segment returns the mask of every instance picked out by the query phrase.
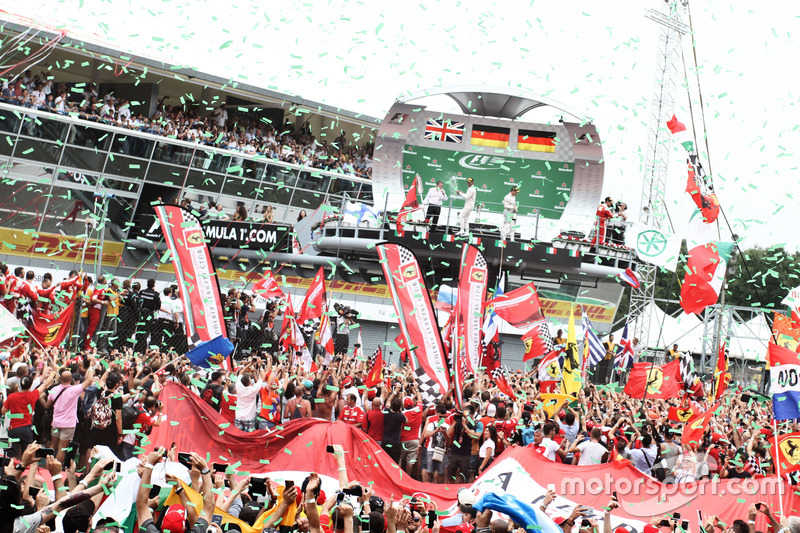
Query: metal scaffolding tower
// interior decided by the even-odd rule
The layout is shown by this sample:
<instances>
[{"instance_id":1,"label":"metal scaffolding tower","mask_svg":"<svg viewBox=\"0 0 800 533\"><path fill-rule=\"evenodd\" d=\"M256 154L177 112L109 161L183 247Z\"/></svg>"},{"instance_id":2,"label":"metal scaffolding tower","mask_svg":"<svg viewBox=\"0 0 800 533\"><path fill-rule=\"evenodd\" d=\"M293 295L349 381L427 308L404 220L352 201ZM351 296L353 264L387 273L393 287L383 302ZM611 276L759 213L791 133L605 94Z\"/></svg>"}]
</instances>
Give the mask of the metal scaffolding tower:
<instances>
[{"instance_id":1,"label":"metal scaffolding tower","mask_svg":"<svg viewBox=\"0 0 800 533\"><path fill-rule=\"evenodd\" d=\"M640 215L642 222L658 229L663 228L666 215L665 192L671 138L666 126L674 111L674 99L679 62L681 58L680 51L681 36L690 30L682 21L688 0L669 0L660 2L662 10L646 9L645 17L658 23L660 27L655 84L651 101L647 151L644 158L644 174ZM657 267L643 262L638 265L637 273L640 280L640 287L631 293L629 317L635 321L634 337L638 337L643 346L650 346L650 313L647 305L653 302Z\"/></svg>"}]
</instances>

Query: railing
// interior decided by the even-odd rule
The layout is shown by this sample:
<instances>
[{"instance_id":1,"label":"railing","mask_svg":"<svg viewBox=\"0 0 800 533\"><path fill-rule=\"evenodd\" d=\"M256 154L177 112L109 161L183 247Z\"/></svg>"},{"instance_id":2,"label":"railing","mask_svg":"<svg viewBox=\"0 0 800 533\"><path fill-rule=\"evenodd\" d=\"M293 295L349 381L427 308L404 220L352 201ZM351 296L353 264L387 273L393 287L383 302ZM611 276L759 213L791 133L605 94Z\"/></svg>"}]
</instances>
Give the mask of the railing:
<instances>
[{"instance_id":1,"label":"railing","mask_svg":"<svg viewBox=\"0 0 800 533\"><path fill-rule=\"evenodd\" d=\"M312 211L327 202L337 206L345 195L369 203L373 202L371 181L363 178L291 164L255 155L169 138L75 117L0 102L0 167L3 193L0 197L0 224L45 232L67 231L80 234L77 224L92 207L94 192L113 193L108 212L110 229L116 238L126 239L136 211L145 212L145 206L160 197L164 201L187 198L195 202L217 202L231 217L238 205L243 205L252 219L260 221L266 205L273 205L275 222L292 222L301 210Z\"/></svg>"},{"instance_id":2,"label":"railing","mask_svg":"<svg viewBox=\"0 0 800 533\"><path fill-rule=\"evenodd\" d=\"M586 250L599 247L601 254L609 254L628 257L632 253L624 244L625 225L618 229L604 223L599 217L564 214L562 210L558 210L527 206L520 202L516 221L511 221L510 228L514 233L516 239L526 241L559 242L566 246L574 245ZM502 204L489 202L481 202L476 205L469 218L471 232L499 232L503 234L505 219ZM356 226L354 217L341 216L331 220L327 225L333 224L337 228L369 227L381 230L381 238L393 235L395 230L395 213L386 213L385 202L383 206L375 206L381 215L376 218L369 217L366 221ZM458 231L461 209L451 205L442 206L436 227L447 233ZM427 232L432 226L428 213L428 206L423 206L422 209L412 212L406 220L407 231ZM346 210L346 197L337 207L342 215ZM601 237L595 238L599 232Z\"/></svg>"}]
</instances>

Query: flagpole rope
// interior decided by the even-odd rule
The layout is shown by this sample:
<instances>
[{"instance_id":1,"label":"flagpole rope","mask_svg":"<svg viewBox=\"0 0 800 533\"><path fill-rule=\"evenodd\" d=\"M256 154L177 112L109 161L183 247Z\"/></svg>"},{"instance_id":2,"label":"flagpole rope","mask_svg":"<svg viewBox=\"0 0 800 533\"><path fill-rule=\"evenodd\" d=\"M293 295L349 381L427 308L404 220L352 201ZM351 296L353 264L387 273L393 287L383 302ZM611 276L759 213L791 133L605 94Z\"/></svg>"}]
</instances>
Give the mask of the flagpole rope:
<instances>
[{"instance_id":1,"label":"flagpole rope","mask_svg":"<svg viewBox=\"0 0 800 533\"><path fill-rule=\"evenodd\" d=\"M700 86L699 71L697 61L696 45L695 36L692 23L691 8L687 5L690 32L692 36L692 46L695 70L696 74L701 113L701 119L703 127L703 131L706 131L702 91ZM708 143L708 136L704 134L704 140L708 165L708 176L713 188L713 175L711 163L710 150ZM734 244L739 254L740 259L749 279L754 279L747 264L746 256L742 252L737 239ZM692 122L692 133L696 147L698 145L697 141L696 130L694 126L693 108L687 82L687 93L689 104L690 115ZM719 208L726 225L731 235L734 235L732 227L725 212L720 202ZM773 342L777 344L777 338L773 329L773 321L766 311L764 315L770 327ZM758 300L760 308L765 308L764 303L754 283L753 289ZM688 82L686 71L686 63L684 58L684 75Z\"/></svg>"}]
</instances>

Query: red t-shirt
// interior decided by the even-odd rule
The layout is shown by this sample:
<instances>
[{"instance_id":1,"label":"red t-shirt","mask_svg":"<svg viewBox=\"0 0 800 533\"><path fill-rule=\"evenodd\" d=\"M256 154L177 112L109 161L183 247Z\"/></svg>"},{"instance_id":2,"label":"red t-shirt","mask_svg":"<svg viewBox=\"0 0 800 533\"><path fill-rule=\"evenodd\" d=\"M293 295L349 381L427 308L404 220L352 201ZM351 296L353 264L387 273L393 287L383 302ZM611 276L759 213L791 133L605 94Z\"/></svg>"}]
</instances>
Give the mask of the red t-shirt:
<instances>
[{"instance_id":1,"label":"red t-shirt","mask_svg":"<svg viewBox=\"0 0 800 533\"><path fill-rule=\"evenodd\" d=\"M237 405L237 396L233 394L229 394L225 391L222 395L222 400L220 403L220 413L229 423L233 424L235 420L235 409Z\"/></svg>"},{"instance_id":2,"label":"red t-shirt","mask_svg":"<svg viewBox=\"0 0 800 533\"><path fill-rule=\"evenodd\" d=\"M423 404L419 401L414 408L402 411L406 418L406 422L403 426L401 432L401 441L404 442L420 439L420 429L423 419Z\"/></svg>"},{"instance_id":3,"label":"red t-shirt","mask_svg":"<svg viewBox=\"0 0 800 533\"><path fill-rule=\"evenodd\" d=\"M366 414L364 427L365 425L368 436L377 442L382 441L384 429L384 416L382 411L377 409L371 409Z\"/></svg>"},{"instance_id":4,"label":"red t-shirt","mask_svg":"<svg viewBox=\"0 0 800 533\"><path fill-rule=\"evenodd\" d=\"M29 391L23 391L10 394L5 402L5 406L11 415L10 420L10 425L11 429L32 425L32 416L35 405L41 395L37 388Z\"/></svg>"},{"instance_id":5,"label":"red t-shirt","mask_svg":"<svg viewBox=\"0 0 800 533\"><path fill-rule=\"evenodd\" d=\"M349 424L359 424L364 422L364 412L361 408L356 405L352 407L346 406L343 408L339 419Z\"/></svg>"}]
</instances>

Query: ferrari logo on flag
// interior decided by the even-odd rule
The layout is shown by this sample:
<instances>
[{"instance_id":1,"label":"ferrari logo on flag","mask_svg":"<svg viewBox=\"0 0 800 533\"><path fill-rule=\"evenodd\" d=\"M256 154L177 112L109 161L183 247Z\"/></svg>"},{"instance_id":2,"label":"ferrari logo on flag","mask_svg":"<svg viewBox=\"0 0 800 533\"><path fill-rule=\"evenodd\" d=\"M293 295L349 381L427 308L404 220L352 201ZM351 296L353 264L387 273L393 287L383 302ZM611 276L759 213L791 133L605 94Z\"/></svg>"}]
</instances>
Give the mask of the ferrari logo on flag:
<instances>
[{"instance_id":1,"label":"ferrari logo on flag","mask_svg":"<svg viewBox=\"0 0 800 533\"><path fill-rule=\"evenodd\" d=\"M414 265L408 265L403 271L403 277L407 279L416 277L416 270Z\"/></svg>"},{"instance_id":2,"label":"ferrari logo on flag","mask_svg":"<svg viewBox=\"0 0 800 533\"><path fill-rule=\"evenodd\" d=\"M647 377L647 394L656 394L659 392L664 379L663 372L660 368L654 367L648 372Z\"/></svg>"},{"instance_id":3,"label":"ferrari logo on flag","mask_svg":"<svg viewBox=\"0 0 800 533\"><path fill-rule=\"evenodd\" d=\"M186 234L187 245L197 246L201 245L205 245L205 239L203 234L201 230L196 230L190 232Z\"/></svg>"},{"instance_id":4,"label":"ferrari logo on flag","mask_svg":"<svg viewBox=\"0 0 800 533\"><path fill-rule=\"evenodd\" d=\"M557 360L552 362L552 363L548 365L546 370L548 375L556 380L561 378L561 371L560 366Z\"/></svg>"},{"instance_id":5,"label":"ferrari logo on flag","mask_svg":"<svg viewBox=\"0 0 800 533\"><path fill-rule=\"evenodd\" d=\"M785 459L793 465L797 465L800 464L800 438L796 437L792 437L782 440L779 445Z\"/></svg>"},{"instance_id":6,"label":"ferrari logo on flag","mask_svg":"<svg viewBox=\"0 0 800 533\"><path fill-rule=\"evenodd\" d=\"M691 409L686 410L678 409L677 413L678 417L681 422L685 422L691 418L694 413Z\"/></svg>"},{"instance_id":7,"label":"ferrari logo on flag","mask_svg":"<svg viewBox=\"0 0 800 533\"><path fill-rule=\"evenodd\" d=\"M483 270L476 270L472 272L472 277L475 281L482 282L484 281L485 277L485 271Z\"/></svg>"}]
</instances>

